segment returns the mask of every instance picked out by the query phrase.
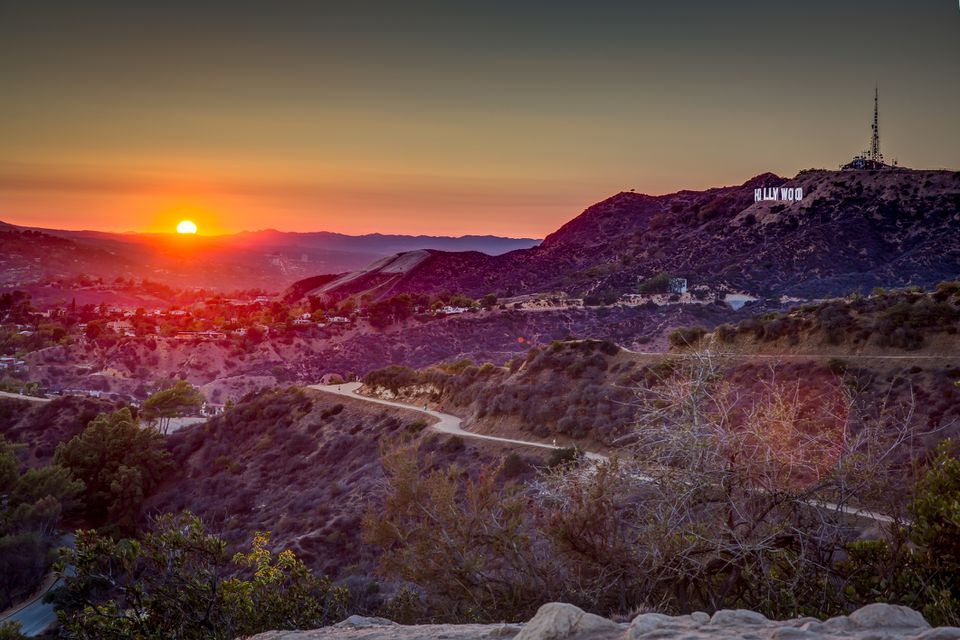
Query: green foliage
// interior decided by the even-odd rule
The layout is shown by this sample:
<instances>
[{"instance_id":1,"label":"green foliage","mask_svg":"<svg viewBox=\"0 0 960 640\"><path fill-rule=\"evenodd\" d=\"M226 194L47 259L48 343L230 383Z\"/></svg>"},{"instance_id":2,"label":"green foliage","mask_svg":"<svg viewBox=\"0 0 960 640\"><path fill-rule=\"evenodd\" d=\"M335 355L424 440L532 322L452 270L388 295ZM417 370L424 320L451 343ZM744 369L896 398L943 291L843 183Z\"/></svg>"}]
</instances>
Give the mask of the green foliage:
<instances>
[{"instance_id":1,"label":"green foliage","mask_svg":"<svg viewBox=\"0 0 960 640\"><path fill-rule=\"evenodd\" d=\"M551 468L574 463L583 458L583 453L575 446L552 449L547 461L547 466Z\"/></svg>"},{"instance_id":2,"label":"green foliage","mask_svg":"<svg viewBox=\"0 0 960 640\"><path fill-rule=\"evenodd\" d=\"M666 272L661 272L656 275L643 281L638 287L637 292L643 294L662 294L670 292L670 282L671 276Z\"/></svg>"},{"instance_id":3,"label":"green foliage","mask_svg":"<svg viewBox=\"0 0 960 640\"><path fill-rule=\"evenodd\" d=\"M21 631L21 626L19 622L11 621L7 621L3 622L0 622L0 640L26 640L28 636L24 635Z\"/></svg>"},{"instance_id":4,"label":"green foliage","mask_svg":"<svg viewBox=\"0 0 960 640\"><path fill-rule=\"evenodd\" d=\"M18 449L0 436L0 492L6 499L0 503L0 610L4 609L15 600L28 594L39 583L49 566L49 554L56 541L57 529L64 511L70 509L83 489L83 484L73 478L68 470L56 465L30 469L21 474L18 470L17 457Z\"/></svg>"},{"instance_id":5,"label":"green foliage","mask_svg":"<svg viewBox=\"0 0 960 640\"><path fill-rule=\"evenodd\" d=\"M960 458L956 457L956 442L946 441L939 446L937 457L914 487L914 499L910 507L914 522L890 540L858 541L848 547L849 558L842 567L847 577L849 596L856 602L888 601L903 604L920 610L931 624L960 625Z\"/></svg>"},{"instance_id":6,"label":"green foliage","mask_svg":"<svg viewBox=\"0 0 960 640\"><path fill-rule=\"evenodd\" d=\"M696 346L708 331L702 327L696 326L694 327L685 327L679 328L671 332L668 336L669 343L672 347L681 348Z\"/></svg>"},{"instance_id":7,"label":"green foliage","mask_svg":"<svg viewBox=\"0 0 960 640\"><path fill-rule=\"evenodd\" d=\"M382 328L393 324L402 322L412 316L416 301L410 294L404 293L375 303L369 306L367 310L370 323L375 327Z\"/></svg>"},{"instance_id":8,"label":"green foliage","mask_svg":"<svg viewBox=\"0 0 960 640\"><path fill-rule=\"evenodd\" d=\"M364 376L363 381L365 385L384 388L396 393L402 388L420 383L420 377L417 371L405 366L397 365L390 365L388 367L370 372Z\"/></svg>"},{"instance_id":9,"label":"green foliage","mask_svg":"<svg viewBox=\"0 0 960 640\"><path fill-rule=\"evenodd\" d=\"M155 428L142 428L127 408L109 414L101 414L89 424L81 434L58 446L54 458L56 463L71 471L85 486L83 501L86 515L93 523L102 524L107 522L121 530L128 531L135 529L143 501L159 483L163 475L171 466L168 452L164 449L163 438Z\"/></svg>"},{"instance_id":10,"label":"green foliage","mask_svg":"<svg viewBox=\"0 0 960 640\"><path fill-rule=\"evenodd\" d=\"M202 394L185 380L178 380L173 386L156 392L144 401L142 408L143 417L147 420L159 422L161 433L166 433L171 419L185 415L188 411L200 408L204 401Z\"/></svg>"},{"instance_id":11,"label":"green foliage","mask_svg":"<svg viewBox=\"0 0 960 640\"><path fill-rule=\"evenodd\" d=\"M62 564L75 567L75 575L63 574L65 585L57 597L62 630L66 638L125 639L129 638L230 639L273 629L299 629L325 626L342 616L347 594L343 588L333 587L328 579L316 576L288 549L274 556L268 549L269 534L256 533L249 552L229 556L223 539L207 533L198 517L188 513L175 516L168 514L157 519L152 530L139 540L115 540L91 531L79 531L75 550L67 551Z\"/></svg>"},{"instance_id":12,"label":"green foliage","mask_svg":"<svg viewBox=\"0 0 960 640\"><path fill-rule=\"evenodd\" d=\"M406 425L404 429L407 433L414 434L420 433L422 431L428 426L426 420L418 419Z\"/></svg>"},{"instance_id":13,"label":"green foliage","mask_svg":"<svg viewBox=\"0 0 960 640\"><path fill-rule=\"evenodd\" d=\"M386 602L382 604L376 614L399 624L410 625L417 624L425 619L424 613L427 607L417 592L407 587L402 587L396 594Z\"/></svg>"}]
</instances>

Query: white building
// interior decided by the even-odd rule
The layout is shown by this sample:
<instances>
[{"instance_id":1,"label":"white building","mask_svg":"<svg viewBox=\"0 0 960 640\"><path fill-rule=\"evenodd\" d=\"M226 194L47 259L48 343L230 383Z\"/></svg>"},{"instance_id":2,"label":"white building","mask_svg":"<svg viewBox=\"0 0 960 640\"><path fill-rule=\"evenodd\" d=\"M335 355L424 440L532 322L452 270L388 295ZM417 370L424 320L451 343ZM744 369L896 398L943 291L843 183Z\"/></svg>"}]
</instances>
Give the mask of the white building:
<instances>
[{"instance_id":1,"label":"white building","mask_svg":"<svg viewBox=\"0 0 960 640\"><path fill-rule=\"evenodd\" d=\"M460 314L467 312L469 309L466 307L455 307L450 305L439 308L439 313L447 315Z\"/></svg>"}]
</instances>

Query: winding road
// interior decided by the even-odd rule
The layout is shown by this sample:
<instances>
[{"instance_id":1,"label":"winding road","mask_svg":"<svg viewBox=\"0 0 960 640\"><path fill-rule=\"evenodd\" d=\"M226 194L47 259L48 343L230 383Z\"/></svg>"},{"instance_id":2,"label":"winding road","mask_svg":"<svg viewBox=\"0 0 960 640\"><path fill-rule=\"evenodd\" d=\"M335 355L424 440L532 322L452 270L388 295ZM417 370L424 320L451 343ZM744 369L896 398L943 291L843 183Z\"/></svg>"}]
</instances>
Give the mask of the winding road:
<instances>
[{"instance_id":1,"label":"winding road","mask_svg":"<svg viewBox=\"0 0 960 640\"><path fill-rule=\"evenodd\" d=\"M307 387L315 390L369 402L403 409L417 411L436 419L435 423L429 427L436 432L464 437L498 442L522 446L536 447L548 449L560 449L565 448L557 445L513 439L474 433L462 428L462 419L456 416L400 402L392 401L361 395L357 393L362 385L359 381L340 385L314 385ZM602 454L593 452L585 452L585 456L590 460L605 461L609 458Z\"/></svg>"},{"instance_id":2,"label":"winding road","mask_svg":"<svg viewBox=\"0 0 960 640\"><path fill-rule=\"evenodd\" d=\"M363 383L353 382L340 385L312 385L307 388L323 392L379 404L423 413L438 420L428 427L437 432L471 438L523 446L557 449L564 448L556 445L513 439L474 433L463 429L461 418L453 415L420 407L405 403L366 396L358 393ZM895 523L897 519L889 515L856 507L814 500L804 502L811 506L883 523ZM603 454L589 451L583 453L587 459L597 461L608 461L609 457ZM648 477L642 477L641 480L653 480Z\"/></svg>"}]
</instances>

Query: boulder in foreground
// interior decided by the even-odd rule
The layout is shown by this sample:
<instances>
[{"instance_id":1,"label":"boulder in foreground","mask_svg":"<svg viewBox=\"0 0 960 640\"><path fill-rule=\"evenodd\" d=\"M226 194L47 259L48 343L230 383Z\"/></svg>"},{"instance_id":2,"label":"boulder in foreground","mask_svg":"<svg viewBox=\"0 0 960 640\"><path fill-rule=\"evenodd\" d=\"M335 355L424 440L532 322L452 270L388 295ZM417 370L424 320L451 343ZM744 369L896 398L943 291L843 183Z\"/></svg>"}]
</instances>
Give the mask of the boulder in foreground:
<instances>
[{"instance_id":1,"label":"boulder in foreground","mask_svg":"<svg viewBox=\"0 0 960 640\"><path fill-rule=\"evenodd\" d=\"M353 616L335 626L309 631L272 631L254 636L256 640L600 640L737 640L748 637L758 640L841 640L960 640L960 627L931 628L921 614L907 607L880 603L862 607L848 616L835 617L823 622L809 617L774 622L755 612L744 610L721 610L710 616L702 612L679 616L648 613L639 615L629 624L620 624L565 603L549 603L542 606L530 621L521 625L495 624L399 625L384 619Z\"/></svg>"}]
</instances>

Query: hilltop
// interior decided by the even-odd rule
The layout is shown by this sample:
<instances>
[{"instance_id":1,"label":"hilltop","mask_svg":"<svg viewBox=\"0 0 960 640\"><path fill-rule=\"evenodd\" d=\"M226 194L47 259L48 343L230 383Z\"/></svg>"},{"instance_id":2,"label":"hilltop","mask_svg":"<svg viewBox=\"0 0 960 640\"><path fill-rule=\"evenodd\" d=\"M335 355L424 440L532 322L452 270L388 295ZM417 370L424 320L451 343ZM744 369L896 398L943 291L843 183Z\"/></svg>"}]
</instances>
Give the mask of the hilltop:
<instances>
[{"instance_id":1,"label":"hilltop","mask_svg":"<svg viewBox=\"0 0 960 640\"><path fill-rule=\"evenodd\" d=\"M687 279L691 287L714 292L737 291L765 297L822 298L879 286L929 285L960 275L960 240L955 231L960 221L960 171L898 169L885 171L806 170L789 179L769 173L759 175L740 185L654 196L624 191L592 206L548 236L539 246L494 257L475 252L448 253L433 250L419 254L399 271L395 267L401 256L369 268L357 277L323 287L319 292L335 296L366 294L384 296L402 292L433 293L446 290L477 296L489 293L505 296L560 289L581 296L591 294L617 295L635 292L640 282L662 272ZM755 201L754 190L775 187L803 189L801 201Z\"/></svg>"}]
</instances>

